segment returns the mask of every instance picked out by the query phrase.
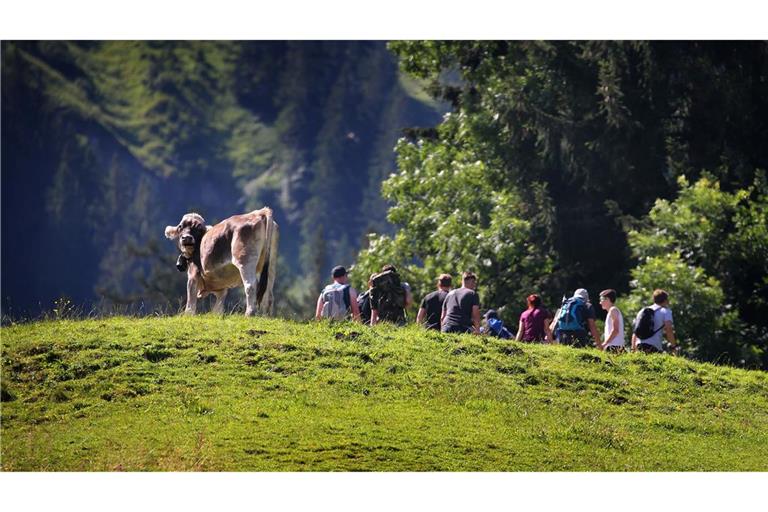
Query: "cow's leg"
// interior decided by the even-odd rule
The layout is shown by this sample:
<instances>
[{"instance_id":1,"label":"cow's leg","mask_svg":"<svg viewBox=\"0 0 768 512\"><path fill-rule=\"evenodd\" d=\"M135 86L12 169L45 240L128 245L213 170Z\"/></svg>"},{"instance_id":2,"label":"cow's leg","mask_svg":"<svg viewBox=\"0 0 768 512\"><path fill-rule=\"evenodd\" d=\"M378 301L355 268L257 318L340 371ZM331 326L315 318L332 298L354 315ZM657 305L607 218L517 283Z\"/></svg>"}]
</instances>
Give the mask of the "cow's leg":
<instances>
[{"instance_id":1,"label":"cow's leg","mask_svg":"<svg viewBox=\"0 0 768 512\"><path fill-rule=\"evenodd\" d=\"M243 282L246 299L246 316L254 316L257 308L257 299L258 275L254 265L245 264L239 266L241 278Z\"/></svg>"},{"instance_id":2,"label":"cow's leg","mask_svg":"<svg viewBox=\"0 0 768 512\"><path fill-rule=\"evenodd\" d=\"M271 315L273 311L273 306L274 300L273 291L277 270L277 263L279 232L276 223L273 227L273 232L271 236L271 240L270 247L266 248L268 256L267 264L269 265L266 277L265 290L260 303L259 308L262 313L267 315Z\"/></svg>"},{"instance_id":3,"label":"cow's leg","mask_svg":"<svg viewBox=\"0 0 768 512\"><path fill-rule=\"evenodd\" d=\"M192 315L196 314L196 310L198 287L197 279L189 275L187 285L187 301L185 310L185 314Z\"/></svg>"},{"instance_id":4,"label":"cow's leg","mask_svg":"<svg viewBox=\"0 0 768 512\"><path fill-rule=\"evenodd\" d=\"M259 280L259 275L257 271L259 267L259 262L264 246L264 239L257 236L255 232L251 230L243 230L235 233L232 242L232 263L239 271L243 283L246 300L246 316L250 316L255 315L257 308L257 296Z\"/></svg>"},{"instance_id":5,"label":"cow's leg","mask_svg":"<svg viewBox=\"0 0 768 512\"><path fill-rule=\"evenodd\" d=\"M229 290L225 289L214 293L216 299L211 312L218 314L224 314L224 302Z\"/></svg>"}]
</instances>

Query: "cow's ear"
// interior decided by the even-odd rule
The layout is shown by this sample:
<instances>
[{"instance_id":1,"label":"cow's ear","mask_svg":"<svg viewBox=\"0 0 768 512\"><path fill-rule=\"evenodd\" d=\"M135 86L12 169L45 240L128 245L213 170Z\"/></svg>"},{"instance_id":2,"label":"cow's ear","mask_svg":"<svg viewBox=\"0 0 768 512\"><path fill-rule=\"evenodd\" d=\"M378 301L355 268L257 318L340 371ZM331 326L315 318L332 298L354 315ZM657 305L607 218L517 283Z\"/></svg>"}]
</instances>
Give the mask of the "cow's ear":
<instances>
[{"instance_id":1,"label":"cow's ear","mask_svg":"<svg viewBox=\"0 0 768 512\"><path fill-rule=\"evenodd\" d=\"M179 236L178 231L178 227L174 226L167 226L165 229L165 237L172 240L176 239Z\"/></svg>"}]
</instances>

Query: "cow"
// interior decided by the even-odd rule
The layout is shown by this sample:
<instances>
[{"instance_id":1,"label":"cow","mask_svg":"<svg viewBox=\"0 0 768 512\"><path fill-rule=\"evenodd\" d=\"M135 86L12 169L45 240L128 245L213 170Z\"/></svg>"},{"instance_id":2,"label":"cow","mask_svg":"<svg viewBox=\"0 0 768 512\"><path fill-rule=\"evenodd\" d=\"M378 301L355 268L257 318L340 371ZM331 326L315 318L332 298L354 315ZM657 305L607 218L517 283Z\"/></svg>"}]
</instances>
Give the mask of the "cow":
<instances>
[{"instance_id":1,"label":"cow","mask_svg":"<svg viewBox=\"0 0 768 512\"><path fill-rule=\"evenodd\" d=\"M257 310L264 314L271 314L273 305L273 289L276 272L277 247L279 236L278 224L273 220L272 209L266 207L245 214L234 215L213 226L207 226L202 216L196 213L186 213L178 225L165 227L165 235L168 239L177 240L181 252L176 267L181 271L187 270L187 291L186 314L195 314L197 301L210 293L216 296L213 312L223 313L223 306L228 289L243 285L246 298L246 316L254 315Z\"/></svg>"}]
</instances>

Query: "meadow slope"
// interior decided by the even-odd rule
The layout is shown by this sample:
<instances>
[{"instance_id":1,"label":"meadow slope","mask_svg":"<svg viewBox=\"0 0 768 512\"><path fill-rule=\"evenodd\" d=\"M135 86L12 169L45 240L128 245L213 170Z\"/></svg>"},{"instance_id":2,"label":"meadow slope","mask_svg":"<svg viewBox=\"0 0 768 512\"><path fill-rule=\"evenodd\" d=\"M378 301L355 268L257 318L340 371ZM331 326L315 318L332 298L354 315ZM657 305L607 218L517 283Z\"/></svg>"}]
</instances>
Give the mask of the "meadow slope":
<instances>
[{"instance_id":1,"label":"meadow slope","mask_svg":"<svg viewBox=\"0 0 768 512\"><path fill-rule=\"evenodd\" d=\"M2 389L1 466L4 471L586 471L701 471L768 471L768 373L709 365L667 356L626 355L612 356L592 350L524 344L509 341L380 326L373 329L353 324L301 323L275 319L204 315L199 317L126 318L45 321L2 328Z\"/></svg>"}]
</instances>

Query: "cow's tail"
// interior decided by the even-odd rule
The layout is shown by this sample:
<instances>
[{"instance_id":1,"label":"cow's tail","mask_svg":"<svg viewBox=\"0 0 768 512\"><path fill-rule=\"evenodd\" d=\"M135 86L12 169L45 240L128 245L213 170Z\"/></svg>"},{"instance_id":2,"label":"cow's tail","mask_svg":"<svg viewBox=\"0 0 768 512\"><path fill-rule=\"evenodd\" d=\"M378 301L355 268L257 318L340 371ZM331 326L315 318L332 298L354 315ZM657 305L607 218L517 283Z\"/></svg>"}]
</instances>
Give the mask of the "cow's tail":
<instances>
[{"instance_id":1,"label":"cow's tail","mask_svg":"<svg viewBox=\"0 0 768 512\"><path fill-rule=\"evenodd\" d=\"M261 304L262 299L267 288L269 275L269 268L272 257L271 252L272 240L274 225L271 208L264 208L266 211L263 218L265 222L266 226L265 249L266 247L265 257L265 261L259 278L257 290L257 304Z\"/></svg>"}]
</instances>

